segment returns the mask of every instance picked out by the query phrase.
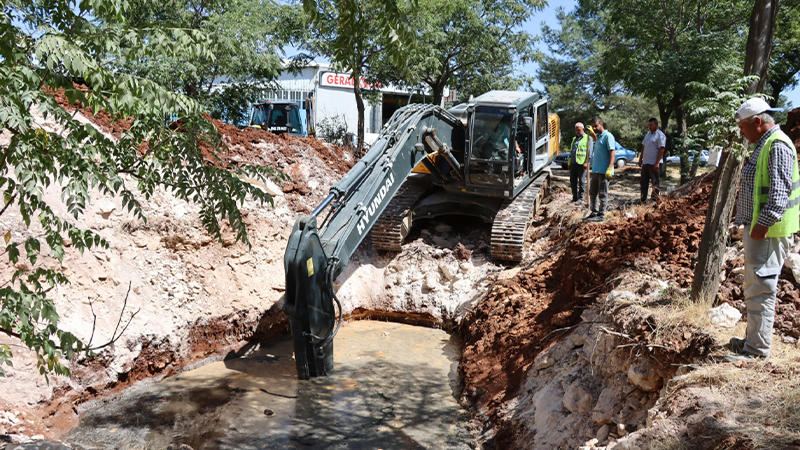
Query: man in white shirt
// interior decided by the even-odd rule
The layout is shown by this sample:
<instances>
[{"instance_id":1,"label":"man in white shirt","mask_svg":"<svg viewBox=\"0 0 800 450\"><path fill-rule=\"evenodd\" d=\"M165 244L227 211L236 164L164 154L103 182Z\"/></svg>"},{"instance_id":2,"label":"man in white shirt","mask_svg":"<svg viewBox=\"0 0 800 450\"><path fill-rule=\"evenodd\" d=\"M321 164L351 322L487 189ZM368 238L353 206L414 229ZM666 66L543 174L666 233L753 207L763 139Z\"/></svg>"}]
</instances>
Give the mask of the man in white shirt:
<instances>
[{"instance_id":1,"label":"man in white shirt","mask_svg":"<svg viewBox=\"0 0 800 450\"><path fill-rule=\"evenodd\" d=\"M652 197L654 201L660 195L659 167L664 155L666 140L666 135L658 128L658 119L652 118L648 120L648 127L649 131L645 136L642 142L642 149L639 160L639 165L641 169L640 185L641 189L641 204L646 203L650 184L652 181L653 187L653 192Z\"/></svg>"}]
</instances>

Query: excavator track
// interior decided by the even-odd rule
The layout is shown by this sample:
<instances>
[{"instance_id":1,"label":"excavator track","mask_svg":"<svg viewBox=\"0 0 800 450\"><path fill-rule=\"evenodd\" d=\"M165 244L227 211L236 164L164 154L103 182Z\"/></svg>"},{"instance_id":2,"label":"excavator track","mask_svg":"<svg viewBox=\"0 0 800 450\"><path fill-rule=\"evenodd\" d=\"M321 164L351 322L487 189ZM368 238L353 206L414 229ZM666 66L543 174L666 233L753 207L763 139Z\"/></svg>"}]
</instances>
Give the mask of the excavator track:
<instances>
[{"instance_id":1,"label":"excavator track","mask_svg":"<svg viewBox=\"0 0 800 450\"><path fill-rule=\"evenodd\" d=\"M525 243L529 226L533 217L537 212L541 198L547 193L550 171L544 171L521 193L515 199L505 201L498 212L493 223L491 239L491 257L496 260L521 261L523 257Z\"/></svg>"},{"instance_id":2,"label":"excavator track","mask_svg":"<svg viewBox=\"0 0 800 450\"><path fill-rule=\"evenodd\" d=\"M410 231L412 223L411 210L419 198L428 188L428 184L409 178L398 191L382 214L377 220L371 231L372 244L375 249L391 251L401 251L402 243Z\"/></svg>"}]
</instances>

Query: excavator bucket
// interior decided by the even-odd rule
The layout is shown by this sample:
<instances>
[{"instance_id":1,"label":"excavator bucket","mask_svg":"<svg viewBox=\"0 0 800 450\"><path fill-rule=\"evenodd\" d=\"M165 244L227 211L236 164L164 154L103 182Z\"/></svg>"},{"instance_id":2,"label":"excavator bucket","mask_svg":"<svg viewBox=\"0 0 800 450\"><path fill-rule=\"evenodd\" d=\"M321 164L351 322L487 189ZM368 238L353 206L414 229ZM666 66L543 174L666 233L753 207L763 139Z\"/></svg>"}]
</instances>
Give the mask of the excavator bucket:
<instances>
[{"instance_id":1,"label":"excavator bucket","mask_svg":"<svg viewBox=\"0 0 800 450\"><path fill-rule=\"evenodd\" d=\"M286 291L284 309L289 318L296 362L298 378L303 380L329 374L333 368L333 333L336 320L328 271L328 262L317 232L316 218L312 216L304 216L297 220L287 246L285 255Z\"/></svg>"}]
</instances>

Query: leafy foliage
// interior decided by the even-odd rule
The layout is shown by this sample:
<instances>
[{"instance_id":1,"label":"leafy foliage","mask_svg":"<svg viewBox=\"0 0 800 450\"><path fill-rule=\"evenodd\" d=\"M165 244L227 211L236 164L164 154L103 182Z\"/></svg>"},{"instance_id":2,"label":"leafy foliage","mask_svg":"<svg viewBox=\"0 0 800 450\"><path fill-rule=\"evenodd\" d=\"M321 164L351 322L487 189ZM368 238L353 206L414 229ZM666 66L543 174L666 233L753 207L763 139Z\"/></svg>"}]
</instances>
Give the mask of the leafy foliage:
<instances>
[{"instance_id":1,"label":"leafy foliage","mask_svg":"<svg viewBox=\"0 0 800 450\"><path fill-rule=\"evenodd\" d=\"M202 222L208 232L221 238L220 218L227 221L241 241L248 242L245 227L238 205L248 196L262 202L272 202L271 197L228 172L206 165L199 144L219 149L220 138L215 128L201 113L200 104L154 82L112 70L118 60L156 60L185 56L214 61L206 34L180 28L138 29L125 20L132 13L126 0L61 1L15 0L6 3L0 15L0 124L12 136L7 146L0 149L0 186L4 200L0 216L16 210L29 231L22 236L3 229L6 255L14 271L0 286L0 332L17 338L37 354L40 373L68 374L64 360L90 349L71 333L60 329L56 307L46 294L56 286L69 282L58 267L64 256L66 238L77 251L109 246L98 233L80 228L80 219L94 196L119 196L125 209L144 221L141 201L149 199L158 186L166 186L176 197L200 204ZM115 121L130 120L130 127L117 139L109 138L91 125L77 121L74 113L59 104L53 94L59 90L70 101L95 112L106 111ZM36 122L36 112L56 122L64 130L59 133L43 130ZM251 178L260 179L274 175L271 169L246 166L241 169ZM50 204L44 194L47 187L59 189L64 207ZM183 117L176 130L163 127L164 113L174 113ZM0 345L0 366L11 363L11 348ZM80 90L72 80L82 80L90 87Z\"/></svg>"},{"instance_id":2,"label":"leafy foliage","mask_svg":"<svg viewBox=\"0 0 800 450\"><path fill-rule=\"evenodd\" d=\"M659 0L611 0L599 3L580 0L580 7L584 12L604 22L608 45L603 53L600 69L608 80L619 80L632 93L650 98L658 104L663 128L667 126L667 120L674 111L680 135L685 136L688 118L683 104L693 96L688 87L690 82L703 82L715 64L739 61L744 42L741 31L746 27L750 2L739 0L688 0L673 4L667 4Z\"/></svg>"},{"instance_id":3,"label":"leafy foliage","mask_svg":"<svg viewBox=\"0 0 800 450\"><path fill-rule=\"evenodd\" d=\"M742 145L738 127L733 119L733 112L752 95L745 93L746 88L759 77L755 76L744 77L738 74L738 67L727 65L720 65L711 73L708 81L704 83L696 82L690 86L696 93L695 98L687 102L687 106L696 121L690 129L691 133L702 136L707 146L714 146L729 149L740 158L744 156L746 147Z\"/></svg>"},{"instance_id":4,"label":"leafy foliage","mask_svg":"<svg viewBox=\"0 0 800 450\"><path fill-rule=\"evenodd\" d=\"M256 101L264 88L269 88L284 68L280 56L282 49L300 34L303 26L303 16L299 6L259 0L230 0L226 1L170 0L155 2L148 0L132 0L126 13L128 25L145 30L145 38L150 40L159 36L163 28L203 31L207 54L173 52L169 55L160 54L121 58L112 62L121 70L156 82L176 92L182 92L211 109L213 116L234 122L241 121L249 102ZM218 90L213 86L222 83L222 88Z\"/></svg>"},{"instance_id":5,"label":"leafy foliage","mask_svg":"<svg viewBox=\"0 0 800 450\"><path fill-rule=\"evenodd\" d=\"M779 7L770 63L768 83L770 87L772 99L771 103L774 107L779 100L781 93L797 86L799 81L797 75L800 71L800 2L783 1Z\"/></svg>"},{"instance_id":6,"label":"leafy foliage","mask_svg":"<svg viewBox=\"0 0 800 450\"><path fill-rule=\"evenodd\" d=\"M592 117L599 115L604 119L607 127L623 145L638 152L648 118L657 116L658 111L653 102L630 94L620 82L607 79L601 70L602 58L607 46L604 23L599 17L585 16L579 9L568 13L561 9L557 11L558 27L543 26L542 40L547 44L549 52L538 52L536 57L540 64L536 76L545 87L545 94L562 120L562 145L566 148L571 140L573 125L578 122L588 123Z\"/></svg>"},{"instance_id":7,"label":"leafy foliage","mask_svg":"<svg viewBox=\"0 0 800 450\"><path fill-rule=\"evenodd\" d=\"M359 80L363 77L369 78L371 67L381 60L389 61L394 67L406 72L408 56L415 44L415 36L409 25L408 14L414 5L403 0L303 0L303 7L314 29L306 45L313 53L328 56L339 69L350 72L353 80ZM357 129L359 146L364 142L364 100L360 82L355 82L353 87L358 113Z\"/></svg>"},{"instance_id":8,"label":"leafy foliage","mask_svg":"<svg viewBox=\"0 0 800 450\"><path fill-rule=\"evenodd\" d=\"M339 146L345 145L345 138L348 128L344 115L335 115L337 116L326 117L321 120L320 121L317 126L317 137L325 141L333 144Z\"/></svg>"},{"instance_id":9,"label":"leafy foliage","mask_svg":"<svg viewBox=\"0 0 800 450\"><path fill-rule=\"evenodd\" d=\"M374 69L380 79L407 85L421 82L431 88L434 104L440 103L445 87L455 88L460 96L466 99L470 94L478 95L492 89L517 89L523 81L513 73L513 66L517 61L528 62L531 58L534 38L519 26L546 3L542 0L493 0L487 1L467 0L419 0L413 19L414 23L419 25L417 32L417 44L407 59L399 67L408 67L408 76L394 64L386 63Z\"/></svg>"}]
</instances>

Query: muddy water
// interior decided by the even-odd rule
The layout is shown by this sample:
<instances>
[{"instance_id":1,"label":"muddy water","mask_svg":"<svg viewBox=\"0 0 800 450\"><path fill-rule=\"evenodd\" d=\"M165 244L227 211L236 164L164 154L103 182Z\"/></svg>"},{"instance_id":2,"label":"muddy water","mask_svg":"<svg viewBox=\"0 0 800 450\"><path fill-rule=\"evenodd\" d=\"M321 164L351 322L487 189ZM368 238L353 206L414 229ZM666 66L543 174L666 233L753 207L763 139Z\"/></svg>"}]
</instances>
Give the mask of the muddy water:
<instances>
[{"instance_id":1,"label":"muddy water","mask_svg":"<svg viewBox=\"0 0 800 450\"><path fill-rule=\"evenodd\" d=\"M297 381L290 340L282 339L251 349L241 356L210 364L161 382L133 388L114 400L92 406L66 440L77 448L162 449L185 444L196 450L231 449L468 449L470 440L466 413L458 404L457 366L459 355L458 341L443 331L392 323L362 321L344 324L335 340L335 373L331 376L304 381Z\"/></svg>"}]
</instances>

